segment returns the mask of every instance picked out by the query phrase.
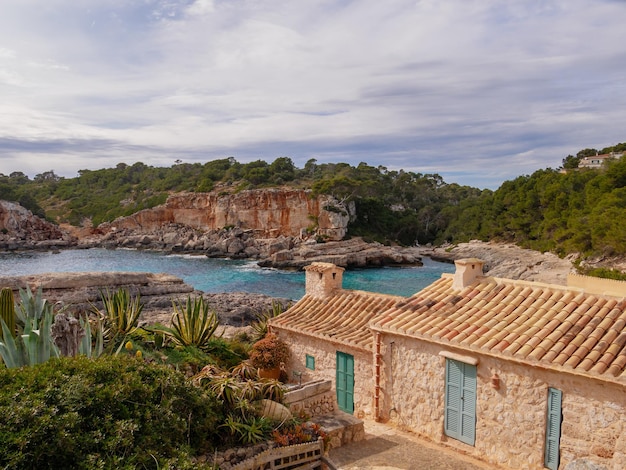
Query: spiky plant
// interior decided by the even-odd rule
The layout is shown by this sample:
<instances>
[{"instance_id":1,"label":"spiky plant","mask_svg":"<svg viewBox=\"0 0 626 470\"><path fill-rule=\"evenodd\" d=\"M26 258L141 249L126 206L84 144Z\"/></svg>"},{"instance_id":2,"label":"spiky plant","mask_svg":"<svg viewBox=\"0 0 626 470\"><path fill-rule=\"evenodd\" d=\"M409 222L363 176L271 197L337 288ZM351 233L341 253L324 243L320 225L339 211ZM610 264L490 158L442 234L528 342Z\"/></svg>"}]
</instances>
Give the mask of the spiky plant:
<instances>
[{"instance_id":1,"label":"spiky plant","mask_svg":"<svg viewBox=\"0 0 626 470\"><path fill-rule=\"evenodd\" d=\"M269 309L262 313L258 314L255 321L251 323L251 327L254 333L254 340L258 341L264 338L268 333L268 322L269 320L278 316L284 312L285 310L282 304L278 302L273 301L270 309Z\"/></svg>"},{"instance_id":2,"label":"spiky plant","mask_svg":"<svg viewBox=\"0 0 626 470\"><path fill-rule=\"evenodd\" d=\"M210 340L213 336L219 325L219 320L216 313L210 309L209 305L204 300L201 296L195 297L188 296L185 303L173 302L172 328L162 328L161 331L175 343L182 346L195 346L201 349L207 349Z\"/></svg>"},{"instance_id":3,"label":"spiky plant","mask_svg":"<svg viewBox=\"0 0 626 470\"><path fill-rule=\"evenodd\" d=\"M53 307L47 300L43 298L42 289L40 285L34 293L28 286L26 289L19 289L19 296L20 298L19 307L16 312L19 323L23 326L29 321L39 321L44 316L52 313Z\"/></svg>"},{"instance_id":4,"label":"spiky plant","mask_svg":"<svg viewBox=\"0 0 626 470\"><path fill-rule=\"evenodd\" d=\"M139 294L132 296L128 289L121 288L117 291L113 293L107 290L100 293L103 305L102 311L92 304L92 312L96 314L101 320L103 324L103 335L106 342L114 344L120 339L132 334L137 328L139 318L143 309Z\"/></svg>"}]
</instances>

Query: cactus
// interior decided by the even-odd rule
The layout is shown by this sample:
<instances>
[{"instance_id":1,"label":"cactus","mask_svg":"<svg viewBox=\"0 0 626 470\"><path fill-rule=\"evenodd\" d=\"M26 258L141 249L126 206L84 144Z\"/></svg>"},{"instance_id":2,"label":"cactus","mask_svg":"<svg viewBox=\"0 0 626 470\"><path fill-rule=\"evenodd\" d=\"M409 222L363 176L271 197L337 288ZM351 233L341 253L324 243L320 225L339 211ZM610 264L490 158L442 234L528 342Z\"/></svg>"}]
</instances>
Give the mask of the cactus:
<instances>
[{"instance_id":1,"label":"cactus","mask_svg":"<svg viewBox=\"0 0 626 470\"><path fill-rule=\"evenodd\" d=\"M11 332L14 337L16 334L16 316L13 293L10 288L3 288L0 292L0 317L7 327L7 330ZM0 326L0 339L3 339L3 330Z\"/></svg>"}]
</instances>

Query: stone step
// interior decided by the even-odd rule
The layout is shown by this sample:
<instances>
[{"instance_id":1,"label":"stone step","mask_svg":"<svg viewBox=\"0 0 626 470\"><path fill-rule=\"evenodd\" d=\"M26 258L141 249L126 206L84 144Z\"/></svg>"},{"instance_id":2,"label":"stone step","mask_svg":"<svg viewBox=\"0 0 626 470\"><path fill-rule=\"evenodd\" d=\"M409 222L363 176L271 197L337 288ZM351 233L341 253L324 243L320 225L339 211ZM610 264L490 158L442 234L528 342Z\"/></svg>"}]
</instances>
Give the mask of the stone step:
<instances>
[{"instance_id":1,"label":"stone step","mask_svg":"<svg viewBox=\"0 0 626 470\"><path fill-rule=\"evenodd\" d=\"M364 422L350 414L340 411L336 411L332 413L313 417L311 421L319 425L322 429L330 438L328 449L337 448L349 443L359 441L365 438Z\"/></svg>"}]
</instances>

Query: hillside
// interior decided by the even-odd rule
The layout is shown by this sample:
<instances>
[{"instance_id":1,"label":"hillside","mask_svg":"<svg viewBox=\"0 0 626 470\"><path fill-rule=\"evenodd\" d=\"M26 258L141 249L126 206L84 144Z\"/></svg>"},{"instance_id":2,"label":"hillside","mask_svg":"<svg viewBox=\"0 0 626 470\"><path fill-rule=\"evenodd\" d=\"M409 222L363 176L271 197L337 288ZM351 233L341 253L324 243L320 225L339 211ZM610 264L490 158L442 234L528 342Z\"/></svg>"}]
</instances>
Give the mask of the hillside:
<instances>
[{"instance_id":1,"label":"hillside","mask_svg":"<svg viewBox=\"0 0 626 470\"><path fill-rule=\"evenodd\" d=\"M573 255L584 266L586 262L611 268L626 256L626 157L609 160L600 168L577 168L578 162L586 156L624 150L626 143L600 150L586 149L564 158L562 169L543 169L504 183L494 191L446 183L439 175L390 170L382 166L374 167L364 163L354 166L344 163L318 163L314 158L298 169L288 157L281 157L270 163L260 160L243 165L232 158L192 164L179 163L169 168L153 167L138 163L131 165L120 163L114 168L95 170L81 170L76 178L62 178L49 171L38 175L32 180L20 172L0 176L0 199L19 202L34 213L56 223L86 227L97 226L148 208L161 207L170 196L182 193L208 193L219 196L256 188L307 189L312 196L327 195L354 210L348 226L348 236L360 236L387 244L418 245L467 242L472 239L510 243L540 251L552 251L560 256Z\"/></svg>"}]
</instances>

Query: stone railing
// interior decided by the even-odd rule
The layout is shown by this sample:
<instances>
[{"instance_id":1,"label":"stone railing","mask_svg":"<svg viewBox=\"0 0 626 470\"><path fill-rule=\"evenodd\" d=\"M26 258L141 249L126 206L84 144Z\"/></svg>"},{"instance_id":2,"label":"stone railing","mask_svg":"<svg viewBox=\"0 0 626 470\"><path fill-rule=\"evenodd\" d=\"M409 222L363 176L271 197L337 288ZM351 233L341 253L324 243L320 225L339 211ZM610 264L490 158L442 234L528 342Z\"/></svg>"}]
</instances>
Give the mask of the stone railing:
<instances>
[{"instance_id":1,"label":"stone railing","mask_svg":"<svg viewBox=\"0 0 626 470\"><path fill-rule=\"evenodd\" d=\"M322 470L326 468L335 468L331 465L330 466L324 456L324 443L321 437L318 441L314 442L289 446L273 448L262 452L251 458L232 466L224 466L223 468L231 470L264 470L268 469L283 470L292 470L303 468L315 470L317 469Z\"/></svg>"},{"instance_id":2,"label":"stone railing","mask_svg":"<svg viewBox=\"0 0 626 470\"><path fill-rule=\"evenodd\" d=\"M327 381L315 381L306 383L291 390L286 393L283 400L284 403L294 415L304 414L311 417L329 414L336 410L336 400L335 395L332 390L332 384L330 380Z\"/></svg>"}]
</instances>

